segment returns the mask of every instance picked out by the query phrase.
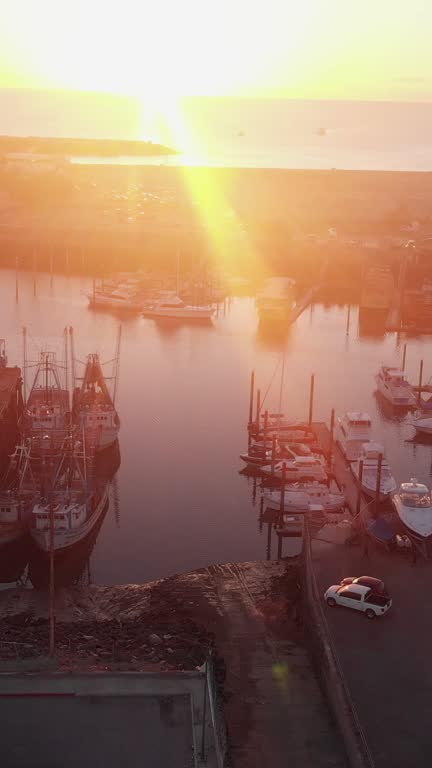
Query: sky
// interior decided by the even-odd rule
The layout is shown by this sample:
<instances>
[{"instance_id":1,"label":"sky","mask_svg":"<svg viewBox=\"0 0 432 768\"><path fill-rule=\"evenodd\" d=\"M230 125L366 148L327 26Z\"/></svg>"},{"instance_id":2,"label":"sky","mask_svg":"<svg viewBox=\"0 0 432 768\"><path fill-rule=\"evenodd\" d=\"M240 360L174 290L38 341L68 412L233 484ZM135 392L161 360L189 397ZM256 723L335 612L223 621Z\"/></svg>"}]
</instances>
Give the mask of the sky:
<instances>
[{"instance_id":1,"label":"sky","mask_svg":"<svg viewBox=\"0 0 432 768\"><path fill-rule=\"evenodd\" d=\"M33 0L0 0L0 88L54 88L118 93L155 101L180 96L216 96L220 95L334 99L432 100L432 47L429 42L432 25L432 0L246 0Z\"/></svg>"}]
</instances>

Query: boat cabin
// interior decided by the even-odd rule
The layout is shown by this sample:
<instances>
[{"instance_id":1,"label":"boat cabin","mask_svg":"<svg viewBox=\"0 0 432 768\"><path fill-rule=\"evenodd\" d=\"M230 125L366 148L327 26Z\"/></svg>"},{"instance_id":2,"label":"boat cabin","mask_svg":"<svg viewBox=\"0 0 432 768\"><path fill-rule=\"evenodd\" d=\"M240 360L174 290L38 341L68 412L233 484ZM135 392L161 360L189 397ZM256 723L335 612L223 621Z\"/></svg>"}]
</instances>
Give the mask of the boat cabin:
<instances>
[{"instance_id":1,"label":"boat cabin","mask_svg":"<svg viewBox=\"0 0 432 768\"><path fill-rule=\"evenodd\" d=\"M54 531L70 530L79 527L86 521L87 515L87 511L85 502L78 502L76 499L62 504L54 502L53 515ZM33 526L39 531L50 531L51 512L49 504L39 503L33 509Z\"/></svg>"},{"instance_id":2,"label":"boat cabin","mask_svg":"<svg viewBox=\"0 0 432 768\"><path fill-rule=\"evenodd\" d=\"M0 498L0 524L12 524L18 522L21 518L21 507L20 503L12 498Z\"/></svg>"},{"instance_id":3,"label":"boat cabin","mask_svg":"<svg viewBox=\"0 0 432 768\"><path fill-rule=\"evenodd\" d=\"M426 485L418 482L415 478L412 478L410 482L402 483L399 490L399 496L401 501L404 506L414 508L428 508L432 506L432 500L430 491Z\"/></svg>"}]
</instances>

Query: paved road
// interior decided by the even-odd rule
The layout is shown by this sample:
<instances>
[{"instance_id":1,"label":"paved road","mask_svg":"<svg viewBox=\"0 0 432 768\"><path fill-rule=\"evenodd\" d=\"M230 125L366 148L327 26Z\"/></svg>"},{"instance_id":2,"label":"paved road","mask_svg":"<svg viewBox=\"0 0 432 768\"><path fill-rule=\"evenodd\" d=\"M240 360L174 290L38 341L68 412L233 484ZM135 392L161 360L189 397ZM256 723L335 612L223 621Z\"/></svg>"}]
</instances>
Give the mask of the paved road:
<instances>
[{"instance_id":1,"label":"paved road","mask_svg":"<svg viewBox=\"0 0 432 768\"><path fill-rule=\"evenodd\" d=\"M330 585L349 575L374 575L384 579L393 598L393 607L387 615L374 621L368 621L361 614L341 608L326 608L326 614L348 684L377 767L382 768L406 768L410 766L429 768L432 757L432 670L431 656L432 636L432 562L419 562L414 567L399 554L390 554L371 547L369 559L362 559L362 548L346 548L336 528L328 526L318 534L321 540L314 541L312 546L314 565L320 594Z\"/></svg>"},{"instance_id":2,"label":"paved road","mask_svg":"<svg viewBox=\"0 0 432 768\"><path fill-rule=\"evenodd\" d=\"M6 768L106 768L122 766L126 768L191 768L193 763L191 709L189 696L185 695L159 697L155 696L90 696L10 698L0 696L0 762Z\"/></svg>"}]
</instances>

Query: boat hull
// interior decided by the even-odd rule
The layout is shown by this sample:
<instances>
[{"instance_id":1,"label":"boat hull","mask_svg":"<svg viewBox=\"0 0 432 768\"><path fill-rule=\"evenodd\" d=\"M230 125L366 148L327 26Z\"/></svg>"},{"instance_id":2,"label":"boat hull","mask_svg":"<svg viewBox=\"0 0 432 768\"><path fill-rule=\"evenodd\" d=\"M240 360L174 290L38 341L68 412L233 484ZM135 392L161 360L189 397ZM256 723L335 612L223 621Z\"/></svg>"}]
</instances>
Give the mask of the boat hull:
<instances>
[{"instance_id":1,"label":"boat hull","mask_svg":"<svg viewBox=\"0 0 432 768\"><path fill-rule=\"evenodd\" d=\"M393 505L397 513L399 519L406 530L410 533L423 540L429 539L432 535L432 508L412 508L404 506L397 495L393 499Z\"/></svg>"},{"instance_id":2,"label":"boat hull","mask_svg":"<svg viewBox=\"0 0 432 768\"><path fill-rule=\"evenodd\" d=\"M21 523L14 525L0 525L0 546L10 543L17 540L26 534L26 527Z\"/></svg>"},{"instance_id":3,"label":"boat hull","mask_svg":"<svg viewBox=\"0 0 432 768\"><path fill-rule=\"evenodd\" d=\"M416 399L412 392L408 391L405 393L395 393L381 380L379 376L375 377L377 385L377 390L394 408L410 408L416 406Z\"/></svg>"},{"instance_id":4,"label":"boat hull","mask_svg":"<svg viewBox=\"0 0 432 768\"><path fill-rule=\"evenodd\" d=\"M54 533L54 549L55 553L60 553L77 544L87 538L104 512L108 501L108 486L107 486L99 501L95 510L91 516L82 525L75 529L63 530L56 530ZM49 527L43 530L38 530L32 527L30 530L30 534L38 549L45 554L49 555L50 551L50 532Z\"/></svg>"},{"instance_id":5,"label":"boat hull","mask_svg":"<svg viewBox=\"0 0 432 768\"><path fill-rule=\"evenodd\" d=\"M160 319L167 319L175 321L182 320L194 320L196 321L211 320L214 313L214 308L202 308L186 307L184 308L177 308L170 311L169 309L148 309L143 312L144 317L151 319L151 318Z\"/></svg>"}]
</instances>

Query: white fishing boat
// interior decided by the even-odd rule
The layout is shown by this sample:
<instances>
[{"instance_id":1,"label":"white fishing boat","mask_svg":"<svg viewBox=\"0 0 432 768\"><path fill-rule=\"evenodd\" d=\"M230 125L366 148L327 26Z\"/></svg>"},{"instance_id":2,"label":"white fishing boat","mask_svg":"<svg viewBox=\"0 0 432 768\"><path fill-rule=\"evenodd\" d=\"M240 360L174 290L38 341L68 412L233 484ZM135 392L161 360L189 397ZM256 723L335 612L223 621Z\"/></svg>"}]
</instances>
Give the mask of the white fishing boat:
<instances>
[{"instance_id":1,"label":"white fishing boat","mask_svg":"<svg viewBox=\"0 0 432 768\"><path fill-rule=\"evenodd\" d=\"M82 380L75 376L75 383L80 382L80 386L75 386L73 396L73 403L72 410L74 422L77 426L80 434L84 434L87 442L93 445L96 450L102 450L112 445L117 439L120 426L120 421L110 393L98 354L94 353L88 355Z\"/></svg>"},{"instance_id":2,"label":"white fishing boat","mask_svg":"<svg viewBox=\"0 0 432 768\"><path fill-rule=\"evenodd\" d=\"M411 386L407 380L405 372L394 367L382 366L375 378L378 392L390 402L392 406L407 407L415 406L416 402L415 394Z\"/></svg>"},{"instance_id":3,"label":"white fishing boat","mask_svg":"<svg viewBox=\"0 0 432 768\"><path fill-rule=\"evenodd\" d=\"M20 428L24 438L30 438L32 445L32 453L50 453L59 449L68 435L71 422L71 417L69 401L69 392L62 382L62 375L64 371L64 366L57 363L55 352L46 351L40 353L40 358L36 365L36 371L31 390L20 421Z\"/></svg>"},{"instance_id":4,"label":"white fishing boat","mask_svg":"<svg viewBox=\"0 0 432 768\"><path fill-rule=\"evenodd\" d=\"M429 538L432 534L432 500L430 490L425 484L419 483L416 478L411 478L410 482L402 483L398 492L394 494L392 501L395 509L402 523L407 530L414 535L423 539Z\"/></svg>"},{"instance_id":5,"label":"white fishing boat","mask_svg":"<svg viewBox=\"0 0 432 768\"><path fill-rule=\"evenodd\" d=\"M32 509L30 527L30 535L40 551L48 554L51 550L51 536L54 553L59 553L79 543L88 536L103 513L108 502L109 481L100 479L99 484L89 481L87 460L84 449L84 444L76 443L72 448L64 450L59 461L50 492L36 503Z\"/></svg>"},{"instance_id":6,"label":"white fishing boat","mask_svg":"<svg viewBox=\"0 0 432 768\"><path fill-rule=\"evenodd\" d=\"M278 461L272 470L271 464L263 466L260 471L265 477L269 477L278 480L282 480L283 466L285 463L285 477L287 483L310 480L316 480L322 482L327 482L327 474L324 465L317 456L299 456L294 460Z\"/></svg>"},{"instance_id":7,"label":"white fishing boat","mask_svg":"<svg viewBox=\"0 0 432 768\"><path fill-rule=\"evenodd\" d=\"M256 300L256 304L259 316L260 322L285 322L289 319L295 299L295 281L290 278L284 277L273 277L264 281L262 290L257 293Z\"/></svg>"},{"instance_id":8,"label":"white fishing boat","mask_svg":"<svg viewBox=\"0 0 432 768\"><path fill-rule=\"evenodd\" d=\"M316 482L309 483L298 483L285 489L284 498L284 512L297 512L304 513L310 511L312 507L321 506L324 512L334 513L342 510L345 504L345 496L340 493L331 493L326 485ZM281 498L281 491L266 491L263 495L266 506L271 509L276 510L280 510Z\"/></svg>"},{"instance_id":9,"label":"white fishing boat","mask_svg":"<svg viewBox=\"0 0 432 768\"><path fill-rule=\"evenodd\" d=\"M216 310L211 305L201 306L188 305L174 292L164 292L166 293L153 303L149 302L143 309L143 316L147 318L161 318L177 320L185 320L210 321Z\"/></svg>"},{"instance_id":10,"label":"white fishing boat","mask_svg":"<svg viewBox=\"0 0 432 768\"><path fill-rule=\"evenodd\" d=\"M377 489L378 473L379 456L382 456L379 495L380 501L385 501L396 491L397 485L384 454L384 447L379 443L374 441L370 441L362 444L358 460L351 464L351 470L358 481L360 478L360 462L363 462L363 467L361 481L361 486L364 493L370 497L375 497Z\"/></svg>"},{"instance_id":11,"label":"white fishing boat","mask_svg":"<svg viewBox=\"0 0 432 768\"><path fill-rule=\"evenodd\" d=\"M17 445L10 459L9 464L3 480L0 492L0 545L7 544L25 535L32 505L37 494L37 489L31 466L30 443Z\"/></svg>"},{"instance_id":12,"label":"white fishing boat","mask_svg":"<svg viewBox=\"0 0 432 768\"><path fill-rule=\"evenodd\" d=\"M346 459L350 462L357 460L362 446L366 442L371 440L371 436L372 428L370 416L364 412L346 412L343 416L337 417L336 426L336 439Z\"/></svg>"}]
</instances>

